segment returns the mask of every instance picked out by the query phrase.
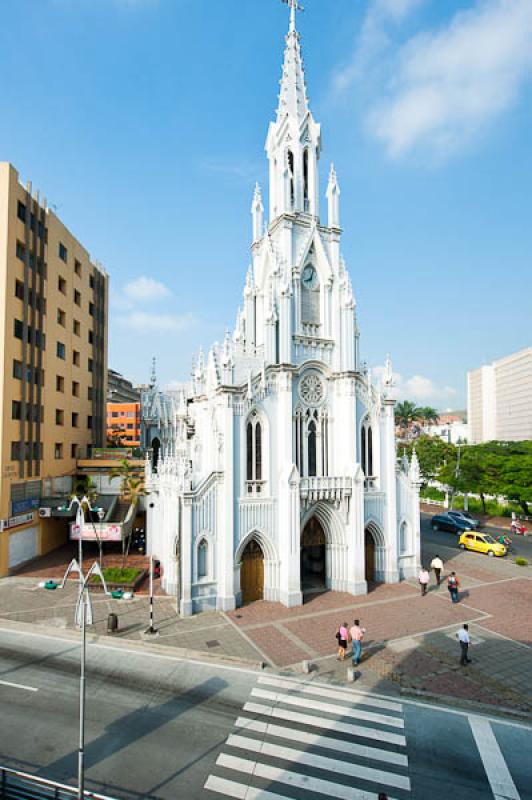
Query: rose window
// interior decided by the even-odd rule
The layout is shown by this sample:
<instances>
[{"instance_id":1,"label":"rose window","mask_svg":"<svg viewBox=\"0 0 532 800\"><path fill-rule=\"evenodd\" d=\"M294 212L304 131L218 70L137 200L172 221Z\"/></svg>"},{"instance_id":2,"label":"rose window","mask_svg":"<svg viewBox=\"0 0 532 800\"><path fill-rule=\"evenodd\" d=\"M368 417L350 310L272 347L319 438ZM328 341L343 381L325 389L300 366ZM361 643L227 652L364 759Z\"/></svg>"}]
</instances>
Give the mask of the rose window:
<instances>
[{"instance_id":1,"label":"rose window","mask_svg":"<svg viewBox=\"0 0 532 800\"><path fill-rule=\"evenodd\" d=\"M299 392L301 398L307 405L312 406L318 405L323 400L324 394L324 386L320 377L315 374L310 374L305 376L300 383Z\"/></svg>"}]
</instances>

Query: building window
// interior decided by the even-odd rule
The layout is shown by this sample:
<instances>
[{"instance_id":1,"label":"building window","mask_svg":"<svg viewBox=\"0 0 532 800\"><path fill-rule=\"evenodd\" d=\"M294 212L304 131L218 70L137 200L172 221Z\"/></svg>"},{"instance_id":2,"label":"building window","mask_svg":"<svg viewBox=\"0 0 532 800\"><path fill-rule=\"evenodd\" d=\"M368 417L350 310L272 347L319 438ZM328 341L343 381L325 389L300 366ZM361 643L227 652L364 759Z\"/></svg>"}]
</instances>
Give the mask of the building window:
<instances>
[{"instance_id":1,"label":"building window","mask_svg":"<svg viewBox=\"0 0 532 800\"><path fill-rule=\"evenodd\" d=\"M20 220L25 223L26 221L26 206L20 201L18 201L17 208L17 215Z\"/></svg>"},{"instance_id":2,"label":"building window","mask_svg":"<svg viewBox=\"0 0 532 800\"><path fill-rule=\"evenodd\" d=\"M89 303L89 314L94 317L94 312L95 308L94 307L94 303L90 302Z\"/></svg>"},{"instance_id":3,"label":"building window","mask_svg":"<svg viewBox=\"0 0 532 800\"><path fill-rule=\"evenodd\" d=\"M75 366L79 366L80 364L80 355L79 351L73 350L73 363Z\"/></svg>"},{"instance_id":4,"label":"building window","mask_svg":"<svg viewBox=\"0 0 532 800\"><path fill-rule=\"evenodd\" d=\"M13 378L15 378L19 380L22 380L23 374L22 364L19 360L14 360L13 363Z\"/></svg>"},{"instance_id":5,"label":"building window","mask_svg":"<svg viewBox=\"0 0 532 800\"><path fill-rule=\"evenodd\" d=\"M79 291L78 290L74 290L74 303L79 306L81 305L81 295Z\"/></svg>"},{"instance_id":6,"label":"building window","mask_svg":"<svg viewBox=\"0 0 532 800\"><path fill-rule=\"evenodd\" d=\"M93 425L93 418L90 414L87 418L87 427L88 429L92 429Z\"/></svg>"},{"instance_id":7,"label":"building window","mask_svg":"<svg viewBox=\"0 0 532 800\"><path fill-rule=\"evenodd\" d=\"M72 395L76 397L79 397L80 393L80 386L79 382L73 381L72 384Z\"/></svg>"},{"instance_id":8,"label":"building window","mask_svg":"<svg viewBox=\"0 0 532 800\"><path fill-rule=\"evenodd\" d=\"M93 360L94 359L90 358L88 360L88 370L89 372L93 372Z\"/></svg>"},{"instance_id":9,"label":"building window","mask_svg":"<svg viewBox=\"0 0 532 800\"><path fill-rule=\"evenodd\" d=\"M73 320L73 333L78 336L80 336L80 332L81 328L80 323L78 320Z\"/></svg>"},{"instance_id":10,"label":"building window","mask_svg":"<svg viewBox=\"0 0 532 800\"><path fill-rule=\"evenodd\" d=\"M307 440L308 454L308 476L316 476L317 474L316 442L316 424L313 419L308 426L308 436Z\"/></svg>"},{"instance_id":11,"label":"building window","mask_svg":"<svg viewBox=\"0 0 532 800\"><path fill-rule=\"evenodd\" d=\"M79 415L77 412L73 412L72 415L72 427L76 427L75 428L79 427Z\"/></svg>"},{"instance_id":12,"label":"building window","mask_svg":"<svg viewBox=\"0 0 532 800\"><path fill-rule=\"evenodd\" d=\"M363 423L361 431L361 466L366 478L374 477L373 464L373 441L372 428L369 422L369 419L366 418Z\"/></svg>"},{"instance_id":13,"label":"building window","mask_svg":"<svg viewBox=\"0 0 532 800\"><path fill-rule=\"evenodd\" d=\"M91 289L94 289L94 279L93 275L90 275L89 281L89 285Z\"/></svg>"},{"instance_id":14,"label":"building window","mask_svg":"<svg viewBox=\"0 0 532 800\"><path fill-rule=\"evenodd\" d=\"M17 280L16 279L15 286L15 296L19 299L24 300L24 285L21 281Z\"/></svg>"},{"instance_id":15,"label":"building window","mask_svg":"<svg viewBox=\"0 0 532 800\"><path fill-rule=\"evenodd\" d=\"M65 360L65 347L64 343L60 342L56 342L56 353L57 357L63 360Z\"/></svg>"},{"instance_id":16,"label":"building window","mask_svg":"<svg viewBox=\"0 0 532 800\"><path fill-rule=\"evenodd\" d=\"M88 387L87 395L87 399L90 401L94 400L93 399L93 387L91 386Z\"/></svg>"},{"instance_id":17,"label":"building window","mask_svg":"<svg viewBox=\"0 0 532 800\"><path fill-rule=\"evenodd\" d=\"M63 310L59 309L57 311L57 323L62 326L65 327L66 323L66 314Z\"/></svg>"},{"instance_id":18,"label":"building window","mask_svg":"<svg viewBox=\"0 0 532 800\"><path fill-rule=\"evenodd\" d=\"M62 242L59 242L58 252L59 256L59 257L63 262L67 263L68 252L66 247L65 246Z\"/></svg>"},{"instance_id":19,"label":"building window","mask_svg":"<svg viewBox=\"0 0 532 800\"><path fill-rule=\"evenodd\" d=\"M89 330L88 333L88 340L89 344L93 344L94 340L93 330Z\"/></svg>"},{"instance_id":20,"label":"building window","mask_svg":"<svg viewBox=\"0 0 532 800\"><path fill-rule=\"evenodd\" d=\"M26 249L24 245L19 241L17 241L16 246L16 255L21 261L25 261Z\"/></svg>"},{"instance_id":21,"label":"building window","mask_svg":"<svg viewBox=\"0 0 532 800\"><path fill-rule=\"evenodd\" d=\"M63 393L64 391L64 377L57 375L56 376L56 391L59 392Z\"/></svg>"},{"instance_id":22,"label":"building window","mask_svg":"<svg viewBox=\"0 0 532 800\"><path fill-rule=\"evenodd\" d=\"M54 448L54 456L56 460L62 459L63 457L63 444L61 443L55 443Z\"/></svg>"},{"instance_id":23,"label":"building window","mask_svg":"<svg viewBox=\"0 0 532 800\"><path fill-rule=\"evenodd\" d=\"M60 426L64 425L64 411L60 409L56 409L55 416L55 421L56 425L60 425Z\"/></svg>"},{"instance_id":24,"label":"building window","mask_svg":"<svg viewBox=\"0 0 532 800\"><path fill-rule=\"evenodd\" d=\"M74 270L77 276L81 277L82 271L81 263L77 260L75 260L74 266Z\"/></svg>"},{"instance_id":25,"label":"building window","mask_svg":"<svg viewBox=\"0 0 532 800\"><path fill-rule=\"evenodd\" d=\"M66 280L60 276L58 278L58 289L62 294L66 295L67 291Z\"/></svg>"},{"instance_id":26,"label":"building window","mask_svg":"<svg viewBox=\"0 0 532 800\"><path fill-rule=\"evenodd\" d=\"M18 440L14 442L11 442L11 461L19 461L21 457L21 444Z\"/></svg>"},{"instance_id":27,"label":"building window","mask_svg":"<svg viewBox=\"0 0 532 800\"><path fill-rule=\"evenodd\" d=\"M246 465L246 476L248 484L248 493L256 492L257 494L261 492L261 488L260 484L262 480L262 428L257 413L253 412L246 428L246 446L247 450Z\"/></svg>"},{"instance_id":28,"label":"building window","mask_svg":"<svg viewBox=\"0 0 532 800\"><path fill-rule=\"evenodd\" d=\"M198 547L198 553L197 562L198 566L197 571L198 580L206 578L208 575L208 544L206 540L202 539Z\"/></svg>"},{"instance_id":29,"label":"building window","mask_svg":"<svg viewBox=\"0 0 532 800\"><path fill-rule=\"evenodd\" d=\"M23 339L24 337L24 327L22 321L15 319L14 322L14 336L19 339Z\"/></svg>"},{"instance_id":30,"label":"building window","mask_svg":"<svg viewBox=\"0 0 532 800\"><path fill-rule=\"evenodd\" d=\"M13 400L12 403L12 419L15 420L20 420L21 418L22 406L22 402Z\"/></svg>"},{"instance_id":31,"label":"building window","mask_svg":"<svg viewBox=\"0 0 532 800\"><path fill-rule=\"evenodd\" d=\"M400 533L399 550L401 554L408 552L408 527L406 522L403 522L400 527Z\"/></svg>"},{"instance_id":32,"label":"building window","mask_svg":"<svg viewBox=\"0 0 532 800\"><path fill-rule=\"evenodd\" d=\"M71 444L71 458L77 458L77 444Z\"/></svg>"}]
</instances>

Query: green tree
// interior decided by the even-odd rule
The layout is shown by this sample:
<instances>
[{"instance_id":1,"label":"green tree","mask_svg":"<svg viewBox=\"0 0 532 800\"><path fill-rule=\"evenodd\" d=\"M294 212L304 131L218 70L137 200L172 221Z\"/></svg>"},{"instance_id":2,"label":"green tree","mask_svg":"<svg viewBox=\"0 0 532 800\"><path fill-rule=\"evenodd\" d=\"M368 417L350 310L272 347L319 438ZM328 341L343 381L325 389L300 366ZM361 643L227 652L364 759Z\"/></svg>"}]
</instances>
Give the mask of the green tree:
<instances>
[{"instance_id":1,"label":"green tree","mask_svg":"<svg viewBox=\"0 0 532 800\"><path fill-rule=\"evenodd\" d=\"M425 486L429 481L439 479L440 472L448 460L449 461L456 463L455 447L439 438L426 435L422 435L417 439L415 443L409 443L405 449L409 457L411 457L414 446L420 463L420 468Z\"/></svg>"},{"instance_id":2,"label":"green tree","mask_svg":"<svg viewBox=\"0 0 532 800\"><path fill-rule=\"evenodd\" d=\"M428 425L436 424L439 419L439 412L435 408L428 406L418 408L418 418Z\"/></svg>"},{"instance_id":3,"label":"green tree","mask_svg":"<svg viewBox=\"0 0 532 800\"><path fill-rule=\"evenodd\" d=\"M99 551L99 561L100 567L103 567L103 543L94 519L93 513L91 509L98 496L98 492L97 487L91 476L85 475L76 477L74 491L71 497L77 497L81 502L81 507L83 511L84 520L91 523L93 528Z\"/></svg>"},{"instance_id":4,"label":"green tree","mask_svg":"<svg viewBox=\"0 0 532 800\"><path fill-rule=\"evenodd\" d=\"M121 498L136 509L141 499L146 493L143 477L139 475L138 468L133 468L127 458L120 461L119 466L112 471L111 478L120 478L121 482L120 488ZM126 543L123 539L123 561L122 566L125 567L129 553L131 538L130 532Z\"/></svg>"}]
</instances>

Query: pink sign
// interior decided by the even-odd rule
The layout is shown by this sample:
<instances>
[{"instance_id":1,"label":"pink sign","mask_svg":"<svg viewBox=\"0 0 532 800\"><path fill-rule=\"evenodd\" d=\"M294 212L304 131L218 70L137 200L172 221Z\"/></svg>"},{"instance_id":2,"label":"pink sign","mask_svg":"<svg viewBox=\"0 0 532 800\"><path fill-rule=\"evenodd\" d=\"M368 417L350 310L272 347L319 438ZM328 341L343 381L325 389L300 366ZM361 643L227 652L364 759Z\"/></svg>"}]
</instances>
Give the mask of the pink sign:
<instances>
[{"instance_id":1,"label":"pink sign","mask_svg":"<svg viewBox=\"0 0 532 800\"><path fill-rule=\"evenodd\" d=\"M106 524L94 523L94 525L84 525L82 529L81 536L82 540L89 540L96 541L99 539L103 541L122 541L122 529L121 525L109 523ZM70 540L80 540L80 526L71 523L70 532Z\"/></svg>"}]
</instances>

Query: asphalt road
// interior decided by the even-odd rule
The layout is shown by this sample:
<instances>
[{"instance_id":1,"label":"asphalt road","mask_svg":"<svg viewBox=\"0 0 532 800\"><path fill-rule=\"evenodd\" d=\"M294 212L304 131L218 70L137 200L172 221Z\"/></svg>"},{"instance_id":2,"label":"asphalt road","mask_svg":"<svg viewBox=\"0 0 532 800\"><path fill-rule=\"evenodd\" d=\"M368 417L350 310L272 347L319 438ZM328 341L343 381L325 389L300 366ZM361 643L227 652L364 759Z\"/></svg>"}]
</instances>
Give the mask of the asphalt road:
<instances>
[{"instance_id":1,"label":"asphalt road","mask_svg":"<svg viewBox=\"0 0 532 800\"><path fill-rule=\"evenodd\" d=\"M421 520L422 544L422 557L426 549L428 554L432 554L434 550L434 546L437 545L439 554L443 559L451 557L459 548L458 543L459 535L444 531L433 531L430 524L432 514L421 513ZM511 560L517 556L522 556L528 559L532 564L532 536L514 536L510 535L511 543L511 550L508 555ZM497 534L497 529L489 527L480 527L478 531L484 531L491 534L495 538ZM468 555L484 559L489 557L482 554L478 554L468 551ZM504 534L508 535L507 530Z\"/></svg>"},{"instance_id":2,"label":"asphalt road","mask_svg":"<svg viewBox=\"0 0 532 800\"><path fill-rule=\"evenodd\" d=\"M496 798L532 800L532 759L523 756L532 752L532 729L525 725L442 709L316 684L305 684L270 674L180 661L171 656L155 656L90 644L87 695L87 787L116 798L212 799L230 797L258 800L343 798L347 800L376 800L379 790L398 800L417 798L473 800ZM0 701L2 713L0 732L0 763L68 783L76 776L79 647L65 639L0 631Z\"/></svg>"}]
</instances>

